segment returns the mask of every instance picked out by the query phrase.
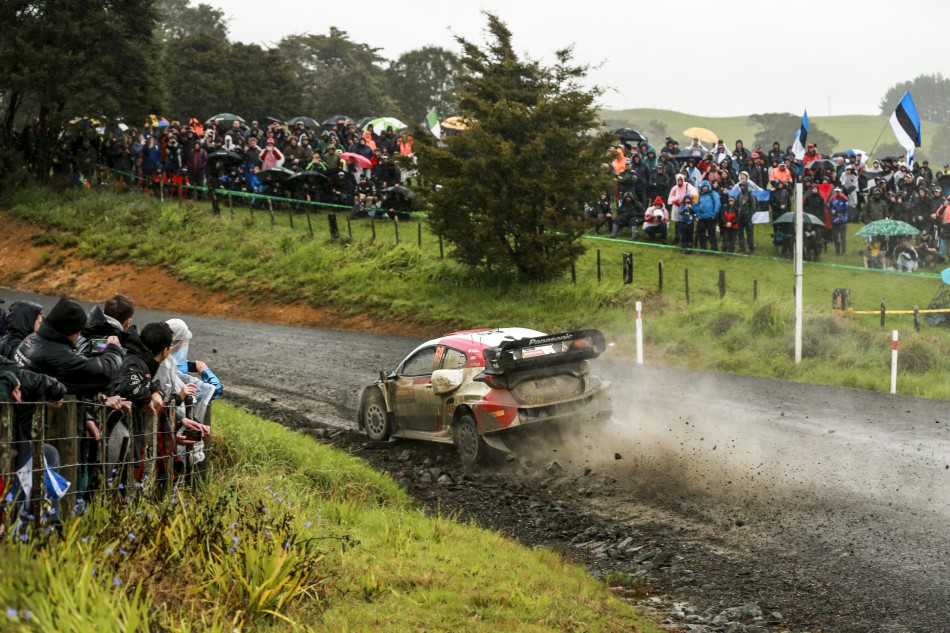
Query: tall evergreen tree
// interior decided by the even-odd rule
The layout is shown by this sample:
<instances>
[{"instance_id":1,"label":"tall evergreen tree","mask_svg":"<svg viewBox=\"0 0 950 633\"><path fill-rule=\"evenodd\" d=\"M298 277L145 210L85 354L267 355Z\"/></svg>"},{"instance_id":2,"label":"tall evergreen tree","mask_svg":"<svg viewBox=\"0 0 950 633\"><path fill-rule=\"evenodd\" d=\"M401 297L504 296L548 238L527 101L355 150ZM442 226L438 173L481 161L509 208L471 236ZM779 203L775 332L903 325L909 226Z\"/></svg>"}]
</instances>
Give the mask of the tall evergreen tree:
<instances>
[{"instance_id":1,"label":"tall evergreen tree","mask_svg":"<svg viewBox=\"0 0 950 633\"><path fill-rule=\"evenodd\" d=\"M386 73L389 93L396 102L397 114L404 117L408 120L421 121L433 106L437 108L438 113L442 116L454 115L457 109L456 78L459 68L459 58L451 51L435 46L427 46L422 48L406 52L388 66Z\"/></svg>"},{"instance_id":2,"label":"tall evergreen tree","mask_svg":"<svg viewBox=\"0 0 950 633\"><path fill-rule=\"evenodd\" d=\"M547 280L563 274L585 249L579 239L586 226L584 208L606 184L601 164L607 140L590 132L600 125L594 101L602 91L581 87L589 67L573 65L571 48L558 50L552 67L518 57L513 48L511 31L496 15L487 14L490 40L484 48L461 38L463 72L459 80L459 111L470 122L466 132L446 138L444 147L425 142L418 147L418 169L424 178L441 186L431 196L430 225L435 232L454 245L453 257L470 266L503 273L515 272L524 280Z\"/></svg>"}]
</instances>

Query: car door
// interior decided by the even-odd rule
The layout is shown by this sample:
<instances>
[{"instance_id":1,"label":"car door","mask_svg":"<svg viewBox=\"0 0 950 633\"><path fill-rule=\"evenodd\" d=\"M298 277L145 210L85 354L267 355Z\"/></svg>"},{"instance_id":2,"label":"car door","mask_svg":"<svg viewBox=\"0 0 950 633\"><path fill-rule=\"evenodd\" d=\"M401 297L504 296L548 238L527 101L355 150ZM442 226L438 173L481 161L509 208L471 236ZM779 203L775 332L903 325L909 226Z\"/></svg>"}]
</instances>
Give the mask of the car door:
<instances>
[{"instance_id":1,"label":"car door","mask_svg":"<svg viewBox=\"0 0 950 633\"><path fill-rule=\"evenodd\" d=\"M438 424L438 405L442 399L432 394L431 381L432 372L440 367L445 346L435 345L420 349L405 360L398 370L395 380L395 390L394 415L396 423L400 428L408 430L435 430Z\"/></svg>"}]
</instances>

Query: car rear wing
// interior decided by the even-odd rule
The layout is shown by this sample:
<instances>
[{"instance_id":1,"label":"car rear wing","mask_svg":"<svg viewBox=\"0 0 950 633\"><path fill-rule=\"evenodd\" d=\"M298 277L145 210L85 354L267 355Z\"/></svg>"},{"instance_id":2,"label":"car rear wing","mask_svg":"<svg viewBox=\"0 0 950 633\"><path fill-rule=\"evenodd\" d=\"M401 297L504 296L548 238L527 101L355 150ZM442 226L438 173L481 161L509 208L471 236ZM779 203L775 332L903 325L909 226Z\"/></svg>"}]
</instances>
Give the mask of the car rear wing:
<instances>
[{"instance_id":1,"label":"car rear wing","mask_svg":"<svg viewBox=\"0 0 950 633\"><path fill-rule=\"evenodd\" d=\"M485 366L484 374L498 375L531 369L574 363L595 358L605 350L606 346L604 336L599 330L588 328L542 336L523 338L518 340L505 342L498 346L484 350Z\"/></svg>"}]
</instances>

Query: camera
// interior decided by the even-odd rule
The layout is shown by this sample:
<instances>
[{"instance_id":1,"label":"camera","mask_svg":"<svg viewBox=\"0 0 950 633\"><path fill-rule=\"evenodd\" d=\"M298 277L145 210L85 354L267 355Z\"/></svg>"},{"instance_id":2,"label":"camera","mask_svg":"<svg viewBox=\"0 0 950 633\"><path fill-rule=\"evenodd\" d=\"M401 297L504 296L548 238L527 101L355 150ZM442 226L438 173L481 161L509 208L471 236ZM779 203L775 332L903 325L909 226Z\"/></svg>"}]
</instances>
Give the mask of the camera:
<instances>
[{"instance_id":1,"label":"camera","mask_svg":"<svg viewBox=\"0 0 950 633\"><path fill-rule=\"evenodd\" d=\"M201 440L202 435L200 430L193 429L189 428L184 428L180 434L186 440L193 441L197 441Z\"/></svg>"}]
</instances>

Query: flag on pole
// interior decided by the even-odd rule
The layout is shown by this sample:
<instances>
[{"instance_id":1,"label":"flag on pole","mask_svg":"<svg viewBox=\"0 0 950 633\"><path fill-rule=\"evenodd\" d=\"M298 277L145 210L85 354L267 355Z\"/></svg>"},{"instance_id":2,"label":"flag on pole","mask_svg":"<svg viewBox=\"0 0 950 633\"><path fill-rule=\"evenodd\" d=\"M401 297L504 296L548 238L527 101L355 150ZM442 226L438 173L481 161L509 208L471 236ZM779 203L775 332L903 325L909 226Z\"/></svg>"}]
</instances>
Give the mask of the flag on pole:
<instances>
[{"instance_id":1,"label":"flag on pole","mask_svg":"<svg viewBox=\"0 0 950 633\"><path fill-rule=\"evenodd\" d=\"M45 475L45 484L48 497L56 499L61 499L67 492L71 484L63 477L58 473L54 471L47 464ZM29 498L32 490L32 457L16 472L22 489L26 498Z\"/></svg>"},{"instance_id":2,"label":"flag on pole","mask_svg":"<svg viewBox=\"0 0 950 633\"><path fill-rule=\"evenodd\" d=\"M426 128L439 140L441 136L441 128L436 107L433 107L426 116L425 123Z\"/></svg>"},{"instance_id":3,"label":"flag on pole","mask_svg":"<svg viewBox=\"0 0 950 633\"><path fill-rule=\"evenodd\" d=\"M890 123L899 143L907 152L908 164L913 165L914 148L921 146L920 120L915 106L909 92L905 93L890 118Z\"/></svg>"},{"instance_id":4,"label":"flag on pole","mask_svg":"<svg viewBox=\"0 0 950 633\"><path fill-rule=\"evenodd\" d=\"M798 160L802 160L806 152L806 148L808 132L808 124L807 109L804 113L801 125L795 137L793 145L793 153L797 161Z\"/></svg>"}]
</instances>

